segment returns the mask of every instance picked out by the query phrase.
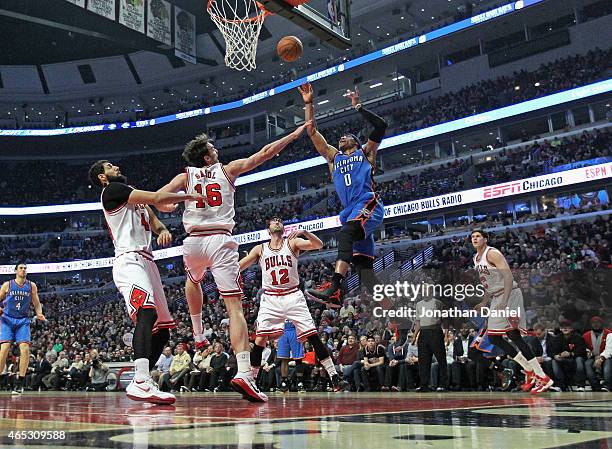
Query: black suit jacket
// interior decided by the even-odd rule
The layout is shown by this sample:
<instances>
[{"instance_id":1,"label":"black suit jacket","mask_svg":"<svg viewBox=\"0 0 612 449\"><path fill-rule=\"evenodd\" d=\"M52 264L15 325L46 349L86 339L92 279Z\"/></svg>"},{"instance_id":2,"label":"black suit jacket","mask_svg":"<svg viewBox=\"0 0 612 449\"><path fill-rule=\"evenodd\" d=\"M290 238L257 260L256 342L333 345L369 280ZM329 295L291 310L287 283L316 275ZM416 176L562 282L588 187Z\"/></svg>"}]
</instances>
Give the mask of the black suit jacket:
<instances>
[{"instance_id":1,"label":"black suit jacket","mask_svg":"<svg viewBox=\"0 0 612 449\"><path fill-rule=\"evenodd\" d=\"M529 336L525 337L525 341L528 345L536 357L543 357L543 349L539 339L535 336ZM552 333L547 333L545 339L546 337L546 344L547 356L551 358L553 357L553 351L555 347L554 341L555 337Z\"/></svg>"},{"instance_id":2,"label":"black suit jacket","mask_svg":"<svg viewBox=\"0 0 612 449\"><path fill-rule=\"evenodd\" d=\"M464 353L462 341L461 337L457 337L454 341L454 350L453 355L456 361L459 357L465 356L468 357L468 354ZM474 337L472 336L468 336L468 350L474 339Z\"/></svg>"},{"instance_id":3,"label":"black suit jacket","mask_svg":"<svg viewBox=\"0 0 612 449\"><path fill-rule=\"evenodd\" d=\"M36 374L40 374L44 375L49 374L51 373L52 367L48 360L44 357L41 362L36 362L35 370Z\"/></svg>"},{"instance_id":4,"label":"black suit jacket","mask_svg":"<svg viewBox=\"0 0 612 449\"><path fill-rule=\"evenodd\" d=\"M557 335L553 340L553 347L551 350L551 354L557 355L564 351L572 353L572 358L581 357L586 358L587 353L586 350L586 344L582 336L574 332L567 338L564 337L563 334Z\"/></svg>"}]
</instances>

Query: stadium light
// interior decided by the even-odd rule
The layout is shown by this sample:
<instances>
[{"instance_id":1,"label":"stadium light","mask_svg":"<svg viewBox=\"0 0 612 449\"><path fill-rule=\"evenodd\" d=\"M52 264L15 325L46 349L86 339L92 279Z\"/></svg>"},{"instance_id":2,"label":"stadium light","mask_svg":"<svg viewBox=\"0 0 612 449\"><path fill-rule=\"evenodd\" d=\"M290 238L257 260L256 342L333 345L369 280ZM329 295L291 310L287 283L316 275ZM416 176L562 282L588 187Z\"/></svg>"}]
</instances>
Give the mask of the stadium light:
<instances>
[{"instance_id":1,"label":"stadium light","mask_svg":"<svg viewBox=\"0 0 612 449\"><path fill-rule=\"evenodd\" d=\"M374 88L382 86L384 84L381 82L368 86L372 89L373 88Z\"/></svg>"}]
</instances>

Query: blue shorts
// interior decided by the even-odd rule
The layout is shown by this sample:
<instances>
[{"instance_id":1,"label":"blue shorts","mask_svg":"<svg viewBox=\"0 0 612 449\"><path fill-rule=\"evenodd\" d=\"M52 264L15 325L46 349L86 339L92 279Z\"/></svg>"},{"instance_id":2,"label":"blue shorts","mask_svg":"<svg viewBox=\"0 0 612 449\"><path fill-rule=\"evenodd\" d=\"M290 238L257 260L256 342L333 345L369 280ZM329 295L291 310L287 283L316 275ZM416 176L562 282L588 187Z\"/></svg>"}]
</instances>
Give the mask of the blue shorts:
<instances>
[{"instance_id":1,"label":"blue shorts","mask_svg":"<svg viewBox=\"0 0 612 449\"><path fill-rule=\"evenodd\" d=\"M31 342L30 326L30 321L28 317L20 318L16 318L3 314L0 318L0 343L9 342L13 342L20 343L24 342L29 343Z\"/></svg>"},{"instance_id":2,"label":"blue shorts","mask_svg":"<svg viewBox=\"0 0 612 449\"><path fill-rule=\"evenodd\" d=\"M340 220L343 225L347 222L354 220L359 221L364 230L365 234L364 240L358 241L353 244L353 255L361 255L373 258L375 257L375 246L373 233L381 226L384 216L384 207L382 202L378 197L368 194L355 203L351 206L344 209L340 214Z\"/></svg>"},{"instance_id":3,"label":"blue shorts","mask_svg":"<svg viewBox=\"0 0 612 449\"><path fill-rule=\"evenodd\" d=\"M296 359L300 359L304 358L304 351L302 343L298 341L296 332L294 327L289 328L285 327L285 331L281 336L278 341L277 357L280 358L290 359L288 358Z\"/></svg>"}]
</instances>

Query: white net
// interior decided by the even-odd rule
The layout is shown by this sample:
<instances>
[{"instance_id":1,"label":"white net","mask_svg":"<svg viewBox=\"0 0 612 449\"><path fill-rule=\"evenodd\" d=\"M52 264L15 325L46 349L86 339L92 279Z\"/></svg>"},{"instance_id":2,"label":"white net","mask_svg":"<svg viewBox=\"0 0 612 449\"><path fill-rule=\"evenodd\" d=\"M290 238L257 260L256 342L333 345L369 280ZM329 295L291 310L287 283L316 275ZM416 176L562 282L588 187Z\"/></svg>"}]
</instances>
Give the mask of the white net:
<instances>
[{"instance_id":1,"label":"white net","mask_svg":"<svg viewBox=\"0 0 612 449\"><path fill-rule=\"evenodd\" d=\"M245 70L250 71L256 68L256 55L259 35L267 12L263 7L254 0L209 0L207 9L213 21L222 33L226 43L225 63L229 67L238 70Z\"/></svg>"}]
</instances>

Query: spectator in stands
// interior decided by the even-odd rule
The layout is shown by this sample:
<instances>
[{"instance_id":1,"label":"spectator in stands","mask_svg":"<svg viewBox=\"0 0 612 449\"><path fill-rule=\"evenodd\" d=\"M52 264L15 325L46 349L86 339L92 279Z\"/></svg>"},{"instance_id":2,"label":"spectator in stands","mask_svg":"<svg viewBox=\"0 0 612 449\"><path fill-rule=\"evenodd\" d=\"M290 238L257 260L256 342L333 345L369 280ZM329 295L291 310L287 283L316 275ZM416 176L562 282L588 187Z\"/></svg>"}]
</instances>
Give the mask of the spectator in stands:
<instances>
[{"instance_id":1,"label":"spectator in stands","mask_svg":"<svg viewBox=\"0 0 612 449\"><path fill-rule=\"evenodd\" d=\"M399 386L401 366L400 361L405 360L408 341L402 342L393 334L390 338L386 354L386 360L387 362L384 385L381 387L381 391L386 391L391 390L396 392L400 390Z\"/></svg>"},{"instance_id":2,"label":"spectator in stands","mask_svg":"<svg viewBox=\"0 0 612 449\"><path fill-rule=\"evenodd\" d=\"M452 390L458 391L464 388L470 390L475 389L476 379L476 368L475 364L468 356L469 349L474 339L470 332L469 326L465 322L458 333L457 337L454 341L453 358L451 366L451 377L453 380Z\"/></svg>"},{"instance_id":3,"label":"spectator in stands","mask_svg":"<svg viewBox=\"0 0 612 449\"><path fill-rule=\"evenodd\" d=\"M68 369L68 376L69 381L67 387L68 390L78 390L85 386L81 384L82 370L84 365L80 354L74 354L74 359L72 363Z\"/></svg>"},{"instance_id":4,"label":"spectator in stands","mask_svg":"<svg viewBox=\"0 0 612 449\"><path fill-rule=\"evenodd\" d=\"M420 385L418 358L418 349L417 345L414 341L414 335L411 331L407 336L406 356L404 360L399 362L401 366L399 386L401 391L408 391L417 388L417 385Z\"/></svg>"},{"instance_id":5,"label":"spectator in stands","mask_svg":"<svg viewBox=\"0 0 612 449\"><path fill-rule=\"evenodd\" d=\"M172 354L172 349L167 345L163 350L161 355L155 365L155 370L152 371L151 375L154 381L158 382L159 387L161 388L161 378L164 374L169 376L170 368L172 364L174 356Z\"/></svg>"},{"instance_id":6,"label":"spectator in stands","mask_svg":"<svg viewBox=\"0 0 612 449\"><path fill-rule=\"evenodd\" d=\"M203 386L200 390L199 385L208 385L208 382L204 383L207 379L208 372L206 371L210 369L210 362L212 351L212 346L205 347L195 353L192 361L193 363L193 368L190 372L188 381L186 381L188 391L204 391Z\"/></svg>"},{"instance_id":7,"label":"spectator in stands","mask_svg":"<svg viewBox=\"0 0 612 449\"><path fill-rule=\"evenodd\" d=\"M224 350L222 342L216 342L213 347L214 351L210 363L211 370L210 381L208 387L210 391L224 391L227 387L229 356Z\"/></svg>"},{"instance_id":8,"label":"spectator in stands","mask_svg":"<svg viewBox=\"0 0 612 449\"><path fill-rule=\"evenodd\" d=\"M606 349L607 341L612 339L610 335L612 332L608 329L604 328L604 322L602 318L598 316L593 316L590 321L591 330L584 333L583 338L586 343L588 358L585 364L586 372L592 391L600 391L603 389L609 391L612 384L612 360L607 359L602 355ZM603 377L604 383L604 387L601 386L600 377Z\"/></svg>"},{"instance_id":9,"label":"spectator in stands","mask_svg":"<svg viewBox=\"0 0 612 449\"><path fill-rule=\"evenodd\" d=\"M172 361L169 371L169 373L162 376L160 389L163 389L165 380L167 381L172 393L176 392L178 388L180 388L183 382L183 379L189 372L191 364L191 357L185 348L185 344L178 344L176 348L176 353Z\"/></svg>"},{"instance_id":10,"label":"spectator in stands","mask_svg":"<svg viewBox=\"0 0 612 449\"><path fill-rule=\"evenodd\" d=\"M337 359L338 364L336 367L337 372L342 373L344 380L350 382L353 378L353 371L355 367L354 363L358 360L360 348L356 340L355 335L351 334L346 338L346 343L340 350Z\"/></svg>"},{"instance_id":11,"label":"spectator in stands","mask_svg":"<svg viewBox=\"0 0 612 449\"><path fill-rule=\"evenodd\" d=\"M374 336L368 336L366 347L360 352L359 357L362 362L362 367L360 368L361 376L361 383L364 385L365 391L379 391L380 387L384 385L384 378L385 372L384 368L385 358L385 350L383 346L377 345Z\"/></svg>"},{"instance_id":12,"label":"spectator in stands","mask_svg":"<svg viewBox=\"0 0 612 449\"><path fill-rule=\"evenodd\" d=\"M584 339L573 330L571 322L565 321L560 324L561 334L556 337L553 341L553 346L552 350L553 356L552 366L554 375L555 384L564 391L568 390L574 383L577 387L577 391L585 391L586 371L585 373L586 347Z\"/></svg>"},{"instance_id":13,"label":"spectator in stands","mask_svg":"<svg viewBox=\"0 0 612 449\"><path fill-rule=\"evenodd\" d=\"M529 345L545 373L552 379L554 375L552 367L553 359L553 351L555 346L554 339L554 335L548 331L542 323L536 323L533 328L534 330L534 335L525 337L525 342Z\"/></svg>"},{"instance_id":14,"label":"spectator in stands","mask_svg":"<svg viewBox=\"0 0 612 449\"><path fill-rule=\"evenodd\" d=\"M86 391L104 391L109 383L105 380L109 370L107 366L103 363L101 358L99 355L97 350L94 349L90 351L91 361L91 367L89 373L89 383L86 388Z\"/></svg>"}]
</instances>

